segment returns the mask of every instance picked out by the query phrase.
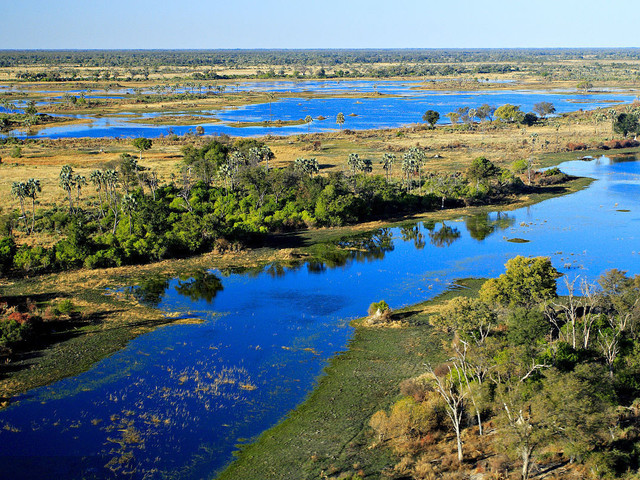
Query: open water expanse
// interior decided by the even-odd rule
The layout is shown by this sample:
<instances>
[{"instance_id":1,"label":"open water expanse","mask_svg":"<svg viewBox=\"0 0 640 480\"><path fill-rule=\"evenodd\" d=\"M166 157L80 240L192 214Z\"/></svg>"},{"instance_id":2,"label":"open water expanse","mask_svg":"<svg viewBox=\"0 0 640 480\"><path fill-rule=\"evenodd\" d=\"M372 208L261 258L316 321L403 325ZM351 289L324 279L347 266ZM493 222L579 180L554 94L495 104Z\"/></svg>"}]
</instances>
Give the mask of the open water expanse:
<instances>
[{"instance_id":1,"label":"open water expanse","mask_svg":"<svg viewBox=\"0 0 640 480\"><path fill-rule=\"evenodd\" d=\"M368 238L353 240L369 245L369 252L356 254L333 264L304 264L286 269L274 264L259 270L240 272L205 272L186 280L158 278L141 285L119 287L164 310L202 318L202 324L166 326L136 339L124 350L104 360L85 373L27 393L0 413L0 477L16 479L59 478L201 479L213 477L231 458L237 444L248 441L279 421L310 392L328 359L347 348L352 331L348 320L363 315L371 302L384 299L394 308L431 298L459 278L496 276L504 271L504 263L515 255L546 255L569 279L579 275L592 280L608 269L618 267L632 274L640 273L640 163L634 157L602 158L591 161L573 161L560 165L563 172L598 179L589 188L569 196L558 197L524 209L432 224L418 224L412 228L380 230Z\"/></svg>"},{"instance_id":2,"label":"open water expanse","mask_svg":"<svg viewBox=\"0 0 640 480\"><path fill-rule=\"evenodd\" d=\"M614 90L585 94L569 90L550 90L546 91L518 90L442 91L424 89L425 81L387 81L353 80L349 81L304 81L244 82L228 86L228 91L285 92L303 92L321 95L326 98L276 98L273 102L212 110L137 114L125 113L97 117L86 115L64 115L87 121L82 124L42 128L29 137L37 138L90 137L158 137L162 135L194 133L196 125L153 125L149 123L132 123L131 120L146 121L163 114L207 116L211 117L211 122L202 124L207 135L224 134L235 136L290 135L311 132L323 132L337 130L336 117L340 111L345 115L345 128L354 130L392 128L421 123L424 112L430 109L440 112L440 125L449 122L445 115L463 106L476 108L486 103L494 107L509 103L520 106L522 111L531 112L535 104L544 101L553 103L557 114L583 109L587 110L610 106L619 103L631 103L638 93L622 93ZM297 121L310 115L314 120L309 125L275 126L235 126L238 122ZM120 97L133 94L131 89L117 89L106 92L98 90L86 91L86 98ZM62 101L62 91L47 91L48 99L41 101L37 105ZM376 92L382 94L378 97L357 98L357 94L369 95ZM19 137L27 136L26 132L17 130L11 133ZM23 108L24 102L16 104ZM70 94L77 95L79 91Z\"/></svg>"}]
</instances>

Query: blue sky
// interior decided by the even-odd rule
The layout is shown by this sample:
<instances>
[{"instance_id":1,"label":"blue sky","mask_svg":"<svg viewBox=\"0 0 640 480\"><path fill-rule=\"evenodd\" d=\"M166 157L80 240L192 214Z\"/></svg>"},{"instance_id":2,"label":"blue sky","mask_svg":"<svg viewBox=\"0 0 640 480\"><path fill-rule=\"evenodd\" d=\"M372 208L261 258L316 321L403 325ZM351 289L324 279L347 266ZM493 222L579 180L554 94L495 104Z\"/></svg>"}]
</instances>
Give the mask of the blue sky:
<instances>
[{"instance_id":1,"label":"blue sky","mask_svg":"<svg viewBox=\"0 0 640 480\"><path fill-rule=\"evenodd\" d=\"M462 0L368 0L296 0L209 0L0 0L0 49L171 48L383 48L560 47L640 47L637 1L615 0L596 2L572 0L532 0L528 1Z\"/></svg>"}]
</instances>

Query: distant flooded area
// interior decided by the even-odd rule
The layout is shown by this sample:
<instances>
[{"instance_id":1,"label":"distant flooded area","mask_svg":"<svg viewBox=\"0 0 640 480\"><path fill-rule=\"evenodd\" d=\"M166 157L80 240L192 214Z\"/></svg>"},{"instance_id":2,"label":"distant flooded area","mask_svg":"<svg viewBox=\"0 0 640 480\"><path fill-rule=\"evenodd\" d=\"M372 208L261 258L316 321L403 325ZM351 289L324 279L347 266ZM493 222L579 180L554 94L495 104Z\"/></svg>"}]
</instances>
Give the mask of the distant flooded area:
<instances>
[{"instance_id":1,"label":"distant flooded area","mask_svg":"<svg viewBox=\"0 0 640 480\"><path fill-rule=\"evenodd\" d=\"M422 116L427 109L440 113L440 124L450 123L446 115L463 106L474 109L486 104L495 108L505 104L519 105L523 112L531 112L535 103L552 102L558 115L580 109L589 110L633 101L637 95L613 90L588 93L581 93L575 90L490 90L450 91L433 89L434 81L364 80L334 81L309 81L248 81L222 86L212 90L205 86L192 91L199 94L208 93L223 100L225 93L240 93L273 94L273 99L263 99L258 102L215 109L197 107L197 101L188 111L132 112L62 115L80 122L74 124L46 126L32 132L16 130L9 133L18 137L49 138L80 137L155 137L173 135L196 134L196 126L202 126L206 135L258 136L267 135L289 135L332 131L341 128L356 130L394 128L422 122ZM5 92L20 93L26 98L14 102L12 107L19 111L24 108L30 96L34 98L37 109L47 105L61 105L71 98L94 99L115 99L147 94L163 95L188 92L188 86L161 89L144 89L116 88L65 91L49 90L21 90L17 87L5 88ZM337 113L343 113L345 117L344 125L336 125ZM13 111L6 105L0 105L0 112ZM283 99L277 95L288 94Z\"/></svg>"}]
</instances>

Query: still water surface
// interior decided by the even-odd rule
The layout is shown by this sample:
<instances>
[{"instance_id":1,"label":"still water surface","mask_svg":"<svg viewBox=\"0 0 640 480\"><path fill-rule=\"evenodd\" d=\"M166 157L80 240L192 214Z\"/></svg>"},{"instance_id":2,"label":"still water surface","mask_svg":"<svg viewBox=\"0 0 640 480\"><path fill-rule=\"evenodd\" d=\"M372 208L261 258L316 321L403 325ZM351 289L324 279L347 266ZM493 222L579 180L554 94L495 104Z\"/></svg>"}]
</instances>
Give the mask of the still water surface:
<instances>
[{"instance_id":1,"label":"still water surface","mask_svg":"<svg viewBox=\"0 0 640 480\"><path fill-rule=\"evenodd\" d=\"M211 116L211 123L201 123L207 135L225 134L235 136L287 135L337 130L336 117L340 111L345 115L344 128L355 130L386 128L393 128L422 122L421 118L426 110L431 109L440 112L440 124L449 123L445 115L462 106L473 108L486 104L496 107L508 103L520 106L522 111L531 112L535 104L542 101L554 103L557 114L583 109L588 110L633 101L637 94L611 91L584 94L568 90L531 91L527 90L441 91L423 89L424 83L419 81L358 81L244 82L227 87L232 91L289 92L305 92L327 96L323 98L284 98L265 103L219 109L184 112L165 112L171 115L196 115ZM80 125L54 126L41 129L31 136L35 138L88 137L157 137L173 133L179 135L195 131L195 125L153 125L149 123L131 123L132 119L151 121L158 113L137 114L126 113L98 117L83 115L70 116L88 121ZM244 127L233 126L239 122L296 121L306 118L309 114L315 120L308 125L296 125L281 127L248 126ZM107 92L89 91L87 98L119 97L130 94L131 90L124 89ZM38 104L63 101L60 92L51 91L51 98ZM358 94L369 94L373 92L384 94L378 97L357 98ZM26 132L14 131L15 136L25 137ZM348 93L351 98L341 98ZM22 101L17 107L25 107Z\"/></svg>"},{"instance_id":2,"label":"still water surface","mask_svg":"<svg viewBox=\"0 0 640 480\"><path fill-rule=\"evenodd\" d=\"M201 479L210 477L230 460L237 444L254 437L279 420L306 397L329 358L346 348L352 332L347 321L364 314L370 302L384 299L394 308L431 298L460 277L500 275L507 260L516 255L547 255L562 273L594 279L607 269L616 267L640 274L640 162L629 157L612 160L604 157L590 162L576 161L561 165L564 172L598 179L586 190L511 212L378 231L372 237L352 240L369 246L369 252L336 259L330 264L304 264L286 269L275 265L251 272L203 272L190 279L150 279L130 292L162 309L204 319L202 324L166 326L132 341L126 349L106 359L84 374L29 392L0 413L0 474L14 479L63 478ZM516 237L527 243L509 242Z\"/></svg>"}]
</instances>

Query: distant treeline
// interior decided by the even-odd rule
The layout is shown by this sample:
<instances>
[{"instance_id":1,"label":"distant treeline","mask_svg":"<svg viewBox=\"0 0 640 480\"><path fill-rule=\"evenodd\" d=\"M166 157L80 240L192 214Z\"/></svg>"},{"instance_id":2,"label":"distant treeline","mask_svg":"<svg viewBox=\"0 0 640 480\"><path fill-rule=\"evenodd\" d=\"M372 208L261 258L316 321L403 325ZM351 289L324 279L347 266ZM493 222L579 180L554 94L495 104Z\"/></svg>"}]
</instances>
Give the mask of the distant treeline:
<instances>
[{"instance_id":1,"label":"distant treeline","mask_svg":"<svg viewBox=\"0 0 640 480\"><path fill-rule=\"evenodd\" d=\"M189 67L210 66L231 67L253 65L280 65L335 66L351 64L410 63L485 63L506 62L544 63L565 60L615 60L624 61L640 59L640 48L603 48L557 49L360 49L228 50L8 50L0 51L0 67L11 67L32 65L40 66L109 67L124 67L185 66Z\"/></svg>"}]
</instances>

